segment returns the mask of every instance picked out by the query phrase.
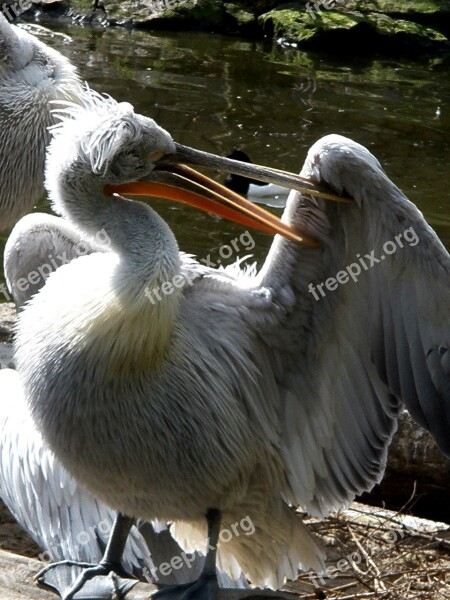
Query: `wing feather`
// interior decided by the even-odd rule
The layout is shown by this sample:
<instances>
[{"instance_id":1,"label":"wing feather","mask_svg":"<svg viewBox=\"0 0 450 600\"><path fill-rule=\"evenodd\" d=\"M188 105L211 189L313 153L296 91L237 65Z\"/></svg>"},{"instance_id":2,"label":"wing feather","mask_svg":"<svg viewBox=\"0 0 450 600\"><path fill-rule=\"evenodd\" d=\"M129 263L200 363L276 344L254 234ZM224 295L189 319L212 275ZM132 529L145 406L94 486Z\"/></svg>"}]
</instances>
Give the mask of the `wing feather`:
<instances>
[{"instance_id":1,"label":"wing feather","mask_svg":"<svg viewBox=\"0 0 450 600\"><path fill-rule=\"evenodd\" d=\"M376 159L362 146L339 136L327 136L310 150L302 175L327 183L337 192L350 194L355 200L352 205L334 205L292 192L283 218L321 239L321 250L303 249L283 239L276 239L257 282L279 308L277 317L261 325L261 315L257 315L259 337L270 355L281 398L282 443L290 487L286 497L314 514L323 514L350 502L355 495L370 489L381 477L385 467L388 445L395 431L397 416L403 401L417 422L432 432L442 450L450 456L450 371L449 366L450 312L450 258L422 215L387 177ZM341 271L348 273L347 282L330 290L323 284ZM353 265L360 272L354 282L347 267ZM392 252L393 239L398 247Z\"/></svg>"}]
</instances>

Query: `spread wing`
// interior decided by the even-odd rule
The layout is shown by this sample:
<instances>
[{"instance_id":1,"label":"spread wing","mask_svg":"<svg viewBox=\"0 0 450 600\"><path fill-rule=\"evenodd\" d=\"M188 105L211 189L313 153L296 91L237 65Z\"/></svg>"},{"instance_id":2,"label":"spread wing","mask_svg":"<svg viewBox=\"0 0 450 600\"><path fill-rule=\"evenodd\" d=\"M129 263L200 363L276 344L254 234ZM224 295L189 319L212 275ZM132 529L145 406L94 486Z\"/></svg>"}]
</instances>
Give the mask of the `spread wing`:
<instances>
[{"instance_id":1,"label":"spread wing","mask_svg":"<svg viewBox=\"0 0 450 600\"><path fill-rule=\"evenodd\" d=\"M332 204L292 194L284 217L301 225L321 238L322 250L302 249L285 240L276 239L260 276L260 286L270 291L273 303L283 306L283 317L261 327L264 343L269 347L281 396L281 418L283 447L290 483L289 498L314 513L323 514L348 502L357 494L372 487L381 477L385 466L387 446L395 430L400 401L404 402L414 419L433 434L443 452L450 456L450 256L417 209L388 178L375 158L362 146L339 136L327 136L311 148L301 175L326 183L337 192L351 195L353 204Z\"/></svg>"},{"instance_id":2,"label":"spread wing","mask_svg":"<svg viewBox=\"0 0 450 600\"><path fill-rule=\"evenodd\" d=\"M286 500L320 516L351 502L355 495L370 489L383 475L388 445L394 433L402 401L417 421L434 435L443 452L450 456L450 364L449 341L450 257L419 211L386 176L376 159L362 146L339 136L328 136L313 146L301 173L355 199L351 204L324 202L292 192L283 218L321 240L321 249L307 249L277 236L258 276L229 284L218 273L205 276L186 292L185 318L196 327L196 337L225 354L229 373L261 437L282 451L287 475Z\"/></svg>"}]
</instances>

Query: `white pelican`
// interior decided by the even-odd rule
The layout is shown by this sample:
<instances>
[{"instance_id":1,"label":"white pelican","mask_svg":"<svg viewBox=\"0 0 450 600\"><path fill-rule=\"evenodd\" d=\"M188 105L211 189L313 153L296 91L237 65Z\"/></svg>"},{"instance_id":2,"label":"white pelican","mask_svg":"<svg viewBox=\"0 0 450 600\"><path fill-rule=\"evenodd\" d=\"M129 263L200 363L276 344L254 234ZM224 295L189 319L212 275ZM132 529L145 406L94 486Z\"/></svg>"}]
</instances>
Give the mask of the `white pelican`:
<instances>
[{"instance_id":1,"label":"white pelican","mask_svg":"<svg viewBox=\"0 0 450 600\"><path fill-rule=\"evenodd\" d=\"M251 519L256 532L250 537L234 536L219 545L220 564L232 573L236 562L254 585L277 588L301 567L322 568L322 552L290 506L297 506L321 516L346 504L380 480L402 400L418 422L432 432L443 451L450 455L449 256L420 213L387 177L376 160L364 147L338 135L324 138L311 148L301 175L353 197L353 204L333 203L292 192L283 218L286 236L299 228L321 243L316 248L277 237L258 276L237 278L205 267L179 254L173 233L150 207L112 194L117 192L177 195L166 186L170 174L158 169L181 158L201 161L201 154L179 146L150 120L134 114L130 106L96 99L88 109L74 107L53 141L48 160L47 185L55 209L90 239L104 229L111 240L111 250L83 256L58 269L21 313L17 333L17 369L31 413L40 432L65 468L95 496L123 514L173 522L172 532L183 548L204 548L207 515L209 546L204 569L197 582L160 591L158 598L214 599L216 587L215 563L221 525L227 530L245 516ZM278 226L261 215L247 212L243 222L273 231ZM165 289L160 302L149 302L147 291ZM237 203L221 212L237 218ZM183 198L200 205L197 195ZM79 585L63 596L71 599ZM210 199L204 206L219 210ZM230 161L216 161L225 170ZM245 597L249 592L237 592L233 597Z\"/></svg>"},{"instance_id":2,"label":"white pelican","mask_svg":"<svg viewBox=\"0 0 450 600\"><path fill-rule=\"evenodd\" d=\"M0 372L0 387L2 394L0 417L0 496L15 518L45 552L41 555L43 560L66 560L84 563L100 563L116 516L112 510L99 501L77 484L48 448L37 430L27 407L17 371L3 368ZM132 525L121 562L125 572L138 578L163 585L185 582L200 574L204 557L184 554L164 524L160 523L156 529L151 523L139 523L139 529ZM58 576L62 584L70 587L75 581L76 571L58 569ZM183 562L168 574L160 567L175 556L180 556ZM233 582L225 574L219 573L221 586L230 586ZM245 588L245 580L237 574L237 584ZM131 585L131 581L122 581L123 591Z\"/></svg>"},{"instance_id":3,"label":"white pelican","mask_svg":"<svg viewBox=\"0 0 450 600\"><path fill-rule=\"evenodd\" d=\"M45 151L50 139L48 127L55 122L50 110L55 108L54 101L76 100L81 90L75 67L66 58L25 31L9 23L0 11L0 170L1 176L0 203L0 231L9 228L22 216L31 210L43 192Z\"/></svg>"},{"instance_id":4,"label":"white pelican","mask_svg":"<svg viewBox=\"0 0 450 600\"><path fill-rule=\"evenodd\" d=\"M266 183L244 176L231 173L225 178L225 186L235 192L245 196L255 202L278 208L284 208L289 191L286 187L270 183ZM228 158L245 162L250 163L252 162L247 153L241 150L233 150L228 156Z\"/></svg>"}]
</instances>

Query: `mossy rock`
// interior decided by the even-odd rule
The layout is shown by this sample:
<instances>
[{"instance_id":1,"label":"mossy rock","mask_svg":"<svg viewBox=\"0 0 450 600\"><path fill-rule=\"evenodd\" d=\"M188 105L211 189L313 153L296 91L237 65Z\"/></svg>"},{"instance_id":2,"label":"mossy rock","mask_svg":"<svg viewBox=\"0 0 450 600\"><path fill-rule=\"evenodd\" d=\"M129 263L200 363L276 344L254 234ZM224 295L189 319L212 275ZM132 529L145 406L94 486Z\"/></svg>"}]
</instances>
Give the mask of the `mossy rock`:
<instances>
[{"instance_id":1,"label":"mossy rock","mask_svg":"<svg viewBox=\"0 0 450 600\"><path fill-rule=\"evenodd\" d=\"M225 12L224 29L228 32L232 32L252 36L257 38L260 32L255 11L244 10L241 4L230 2L225 2L224 6Z\"/></svg>"},{"instance_id":2,"label":"mossy rock","mask_svg":"<svg viewBox=\"0 0 450 600\"><path fill-rule=\"evenodd\" d=\"M447 43L447 38L441 33L433 28L424 26L415 22L399 19L394 19L384 14L370 13L367 17L368 22L374 27L379 35L387 38L400 37L405 43L416 43L427 46L436 44Z\"/></svg>"},{"instance_id":3,"label":"mossy rock","mask_svg":"<svg viewBox=\"0 0 450 600\"><path fill-rule=\"evenodd\" d=\"M401 19L394 19L386 15L374 12L365 14L359 11L337 10L305 11L305 7L295 4L277 8L261 16L259 21L266 34L282 39L288 42L306 46L326 47L337 43L341 46L355 47L358 43L358 51L371 50L375 48L380 50L413 46L424 48L434 47L447 44L448 40L444 35L435 29L414 22Z\"/></svg>"},{"instance_id":4,"label":"mossy rock","mask_svg":"<svg viewBox=\"0 0 450 600\"><path fill-rule=\"evenodd\" d=\"M167 27L177 29L179 29L187 26L196 29L211 29L216 30L223 23L224 17L224 8L221 0L159 0L159 5L158 10L147 18L146 25L153 27L163 28Z\"/></svg>"},{"instance_id":5,"label":"mossy rock","mask_svg":"<svg viewBox=\"0 0 450 600\"><path fill-rule=\"evenodd\" d=\"M290 42L306 42L322 36L327 31L340 29L343 31L348 31L357 25L363 17L348 13L344 13L332 11L324 11L320 14L316 13L310 15L303 7L293 5L283 7L279 7L259 17L259 22L266 34L278 38L283 38Z\"/></svg>"},{"instance_id":6,"label":"mossy rock","mask_svg":"<svg viewBox=\"0 0 450 600\"><path fill-rule=\"evenodd\" d=\"M222 0L124 0L103 0L102 4L105 8L109 19L118 22L131 22L136 25L151 24L156 27L179 28L181 23L186 23L190 26L210 27L219 25L223 21L224 10ZM90 11L92 4L92 0L73 0L69 2L71 10L82 12Z\"/></svg>"},{"instance_id":7,"label":"mossy rock","mask_svg":"<svg viewBox=\"0 0 450 600\"><path fill-rule=\"evenodd\" d=\"M228 15L230 15L236 22L240 26L245 27L255 22L255 12L243 9L241 5L236 3L226 2L225 5L225 9Z\"/></svg>"},{"instance_id":8,"label":"mossy rock","mask_svg":"<svg viewBox=\"0 0 450 600\"><path fill-rule=\"evenodd\" d=\"M233 4L240 10L257 15L262 14L274 8L280 4L280 0L232 0ZM228 0L223 0L226 2ZM284 2L287 0L283 0Z\"/></svg>"},{"instance_id":9,"label":"mossy rock","mask_svg":"<svg viewBox=\"0 0 450 600\"><path fill-rule=\"evenodd\" d=\"M380 12L386 14L403 14L408 16L419 15L432 15L444 13L450 13L450 0L360 0L357 2L358 8L361 12Z\"/></svg>"}]
</instances>

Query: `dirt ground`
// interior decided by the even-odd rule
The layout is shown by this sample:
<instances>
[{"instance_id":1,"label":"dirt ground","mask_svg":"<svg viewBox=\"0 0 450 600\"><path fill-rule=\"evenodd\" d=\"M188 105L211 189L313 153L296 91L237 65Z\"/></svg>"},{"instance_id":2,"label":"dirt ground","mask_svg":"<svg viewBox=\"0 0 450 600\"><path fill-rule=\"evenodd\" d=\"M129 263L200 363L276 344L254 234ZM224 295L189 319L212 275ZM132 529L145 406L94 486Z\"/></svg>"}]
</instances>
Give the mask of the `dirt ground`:
<instances>
[{"instance_id":1,"label":"dirt ground","mask_svg":"<svg viewBox=\"0 0 450 600\"><path fill-rule=\"evenodd\" d=\"M0 548L9 551L32 558L37 558L42 551L39 547L19 525L15 521L11 514L0 500Z\"/></svg>"}]
</instances>

